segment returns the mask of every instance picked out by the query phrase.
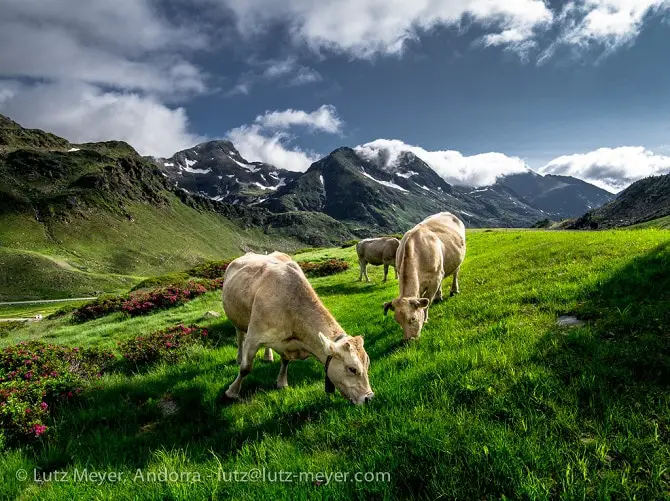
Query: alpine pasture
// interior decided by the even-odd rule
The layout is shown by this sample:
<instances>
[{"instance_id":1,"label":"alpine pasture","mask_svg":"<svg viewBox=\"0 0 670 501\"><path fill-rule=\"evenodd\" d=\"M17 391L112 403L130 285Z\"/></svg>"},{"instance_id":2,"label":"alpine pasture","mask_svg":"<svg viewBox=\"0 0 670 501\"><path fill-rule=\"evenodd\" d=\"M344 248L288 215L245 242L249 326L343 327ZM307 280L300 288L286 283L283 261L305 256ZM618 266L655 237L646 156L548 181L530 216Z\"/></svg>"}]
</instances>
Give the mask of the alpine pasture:
<instances>
[{"instance_id":1,"label":"alpine pasture","mask_svg":"<svg viewBox=\"0 0 670 501\"><path fill-rule=\"evenodd\" d=\"M43 435L20 444L0 441L0 497L6 499L350 499L354 498L497 499L658 499L670 497L670 234L664 229L591 232L472 230L467 233L467 255L460 274L461 294L430 307L430 319L418 340L404 343L401 327L383 313L383 303L398 296L397 279L382 283L383 267L368 267L372 283L359 282L355 247L324 249L296 254L297 261L344 257L351 265L346 272L309 279L319 296L349 335L363 335L371 359L370 382L376 397L370 405L352 406L341 395L324 393L324 369L315 359L290 363L288 389L274 389L280 361L264 362L260 350L237 403L222 402L220 395L237 375L235 331L225 316L205 315L209 311L222 312L220 291L209 292L185 304L134 318L117 312L83 323L73 323L70 314L0 331L0 348L35 340L81 348L100 347L119 355L117 343L183 323L207 328L209 341L190 345L179 360L161 362L125 372L111 371L85 384L80 395L54 409ZM586 323L573 327L558 327L557 318L571 314ZM317 473L347 473L347 481L318 480ZM91 472L115 473L114 477L90 477ZM301 476L282 477L278 472L307 473ZM355 482L355 472L369 474Z\"/></svg>"}]
</instances>

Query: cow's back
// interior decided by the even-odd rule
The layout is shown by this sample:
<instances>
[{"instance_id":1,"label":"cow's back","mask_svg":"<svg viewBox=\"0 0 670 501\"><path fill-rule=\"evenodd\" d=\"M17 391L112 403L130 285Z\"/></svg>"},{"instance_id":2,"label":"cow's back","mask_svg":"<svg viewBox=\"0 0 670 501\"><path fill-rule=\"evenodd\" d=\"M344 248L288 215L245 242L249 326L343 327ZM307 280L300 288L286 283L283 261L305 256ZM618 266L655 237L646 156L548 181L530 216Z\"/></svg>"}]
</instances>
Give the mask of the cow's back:
<instances>
[{"instance_id":1,"label":"cow's back","mask_svg":"<svg viewBox=\"0 0 670 501\"><path fill-rule=\"evenodd\" d=\"M306 280L301 268L286 254L275 252L269 255L264 255L249 253L231 262L225 271L222 294L223 306L226 315L236 327L242 330L247 329L254 308L259 308L271 311L279 309L292 293L293 288L302 287L302 280Z\"/></svg>"},{"instance_id":2,"label":"cow's back","mask_svg":"<svg viewBox=\"0 0 670 501\"><path fill-rule=\"evenodd\" d=\"M443 245L443 249L445 274L448 275L454 271L462 262L465 256L466 247L465 226L459 218L448 212L443 212L426 218L421 224L436 235Z\"/></svg>"},{"instance_id":3,"label":"cow's back","mask_svg":"<svg viewBox=\"0 0 670 501\"><path fill-rule=\"evenodd\" d=\"M428 217L407 232L403 237L397 252L397 264L399 268L400 288L401 296L406 295L405 289L408 285L412 289L416 287L414 277L419 277L420 282L428 276L441 271L447 276L454 272L462 262L465 255L465 228L460 219L448 212L443 212Z\"/></svg>"}]
</instances>

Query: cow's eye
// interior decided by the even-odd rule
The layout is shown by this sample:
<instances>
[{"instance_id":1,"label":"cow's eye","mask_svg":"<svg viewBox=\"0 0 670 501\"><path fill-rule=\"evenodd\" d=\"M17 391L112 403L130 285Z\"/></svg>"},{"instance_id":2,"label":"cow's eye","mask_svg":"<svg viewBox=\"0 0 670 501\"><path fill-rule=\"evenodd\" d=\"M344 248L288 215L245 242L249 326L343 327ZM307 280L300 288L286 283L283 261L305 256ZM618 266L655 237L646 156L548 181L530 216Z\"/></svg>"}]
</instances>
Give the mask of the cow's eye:
<instances>
[{"instance_id":1,"label":"cow's eye","mask_svg":"<svg viewBox=\"0 0 670 501\"><path fill-rule=\"evenodd\" d=\"M354 374L352 375L357 375L358 372L356 368L353 367L349 367L348 369L350 373Z\"/></svg>"}]
</instances>

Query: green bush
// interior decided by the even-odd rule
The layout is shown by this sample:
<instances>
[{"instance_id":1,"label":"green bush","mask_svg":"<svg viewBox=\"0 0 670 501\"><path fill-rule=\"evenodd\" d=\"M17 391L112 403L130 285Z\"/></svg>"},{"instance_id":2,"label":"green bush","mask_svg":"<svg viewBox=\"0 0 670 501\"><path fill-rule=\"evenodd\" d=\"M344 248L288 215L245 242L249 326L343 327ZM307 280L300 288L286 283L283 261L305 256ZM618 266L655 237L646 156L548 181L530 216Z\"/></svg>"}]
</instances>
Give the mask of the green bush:
<instances>
[{"instance_id":1,"label":"green bush","mask_svg":"<svg viewBox=\"0 0 670 501\"><path fill-rule=\"evenodd\" d=\"M187 271L188 275L201 278L212 279L223 277L225 271L232 260L222 260L218 261L209 261L195 267Z\"/></svg>"},{"instance_id":2,"label":"green bush","mask_svg":"<svg viewBox=\"0 0 670 501\"><path fill-rule=\"evenodd\" d=\"M358 244L359 240L354 239L345 241L341 244L341 248L346 248L351 247Z\"/></svg>"},{"instance_id":3,"label":"green bush","mask_svg":"<svg viewBox=\"0 0 670 501\"><path fill-rule=\"evenodd\" d=\"M322 250L326 248L314 247L309 247L307 248L303 248L299 249L294 252L293 251L293 255L297 255L309 252Z\"/></svg>"},{"instance_id":4,"label":"green bush","mask_svg":"<svg viewBox=\"0 0 670 501\"><path fill-rule=\"evenodd\" d=\"M333 259L335 258L321 261L311 262L313 261L298 262L299 265L307 276L312 277L319 277L331 275L345 271L348 269L349 265L347 261L342 259Z\"/></svg>"},{"instance_id":5,"label":"green bush","mask_svg":"<svg viewBox=\"0 0 670 501\"><path fill-rule=\"evenodd\" d=\"M8 336L11 331L25 325L25 322L21 321L9 321L5 322L0 322L0 338Z\"/></svg>"},{"instance_id":6,"label":"green bush","mask_svg":"<svg viewBox=\"0 0 670 501\"><path fill-rule=\"evenodd\" d=\"M189 278L188 272L177 272L148 278L135 285L130 291L133 291L144 289L170 286L173 285L181 285L187 282Z\"/></svg>"},{"instance_id":7,"label":"green bush","mask_svg":"<svg viewBox=\"0 0 670 501\"><path fill-rule=\"evenodd\" d=\"M532 228L548 228L552 226L553 222L553 221L548 218L545 218L534 223L531 227Z\"/></svg>"},{"instance_id":8,"label":"green bush","mask_svg":"<svg viewBox=\"0 0 670 501\"><path fill-rule=\"evenodd\" d=\"M164 330L155 332L145 336L141 336L119 343L118 346L124 360L136 369L158 361L176 362L183 354L186 347L198 343L204 343L208 335L207 329L194 325L187 327L182 324Z\"/></svg>"}]
</instances>

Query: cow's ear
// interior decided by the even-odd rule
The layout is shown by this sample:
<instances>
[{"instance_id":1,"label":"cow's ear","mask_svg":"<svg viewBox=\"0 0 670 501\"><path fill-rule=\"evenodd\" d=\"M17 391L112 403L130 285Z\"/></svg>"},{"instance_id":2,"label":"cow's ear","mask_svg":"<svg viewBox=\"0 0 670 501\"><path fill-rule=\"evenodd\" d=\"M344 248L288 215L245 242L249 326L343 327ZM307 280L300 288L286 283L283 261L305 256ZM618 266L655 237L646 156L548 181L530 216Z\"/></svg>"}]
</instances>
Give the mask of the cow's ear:
<instances>
[{"instance_id":1,"label":"cow's ear","mask_svg":"<svg viewBox=\"0 0 670 501\"><path fill-rule=\"evenodd\" d=\"M329 339L321 332L319 332L318 335L320 341L322 345L322 347L324 351L327 355L333 355L335 350L334 349L334 343Z\"/></svg>"},{"instance_id":2,"label":"cow's ear","mask_svg":"<svg viewBox=\"0 0 670 501\"><path fill-rule=\"evenodd\" d=\"M428 307L430 303L429 299L425 298L422 298L418 301L420 309L421 308L426 308Z\"/></svg>"},{"instance_id":3,"label":"cow's ear","mask_svg":"<svg viewBox=\"0 0 670 501\"><path fill-rule=\"evenodd\" d=\"M394 307L392 303L393 302L385 302L383 305L384 311L384 315L387 315L388 310L395 311Z\"/></svg>"}]
</instances>

